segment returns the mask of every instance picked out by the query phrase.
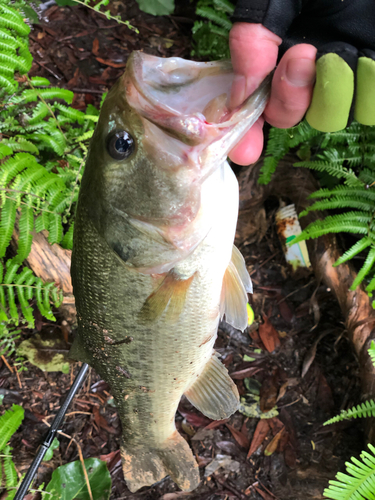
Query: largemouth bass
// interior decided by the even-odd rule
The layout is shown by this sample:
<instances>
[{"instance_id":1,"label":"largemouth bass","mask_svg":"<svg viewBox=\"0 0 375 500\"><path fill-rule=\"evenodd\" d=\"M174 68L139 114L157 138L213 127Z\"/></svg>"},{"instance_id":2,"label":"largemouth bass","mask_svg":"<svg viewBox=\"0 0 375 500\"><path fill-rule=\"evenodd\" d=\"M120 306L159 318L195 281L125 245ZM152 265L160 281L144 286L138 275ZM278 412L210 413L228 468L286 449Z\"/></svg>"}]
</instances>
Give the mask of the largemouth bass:
<instances>
[{"instance_id":1,"label":"largemouth bass","mask_svg":"<svg viewBox=\"0 0 375 500\"><path fill-rule=\"evenodd\" d=\"M175 428L175 414L182 394L206 416L213 419L226 419L238 409L238 390L213 349L220 317L242 331L247 325L247 292L251 292L251 283L242 255L233 245L238 211L238 187L236 179L226 160L228 153L262 113L268 97L268 84L264 83L239 109L229 111L226 104L233 79L231 64L227 62L198 63L177 58L164 59L136 52L129 57L125 73L110 91L104 103L92 141L82 182L77 210L72 261L72 276L78 316L78 331L71 350L71 358L89 363L109 383L122 423L122 455L124 476L131 491L153 484L169 474L181 489L190 491L199 485L198 467L189 446Z\"/></svg>"}]
</instances>

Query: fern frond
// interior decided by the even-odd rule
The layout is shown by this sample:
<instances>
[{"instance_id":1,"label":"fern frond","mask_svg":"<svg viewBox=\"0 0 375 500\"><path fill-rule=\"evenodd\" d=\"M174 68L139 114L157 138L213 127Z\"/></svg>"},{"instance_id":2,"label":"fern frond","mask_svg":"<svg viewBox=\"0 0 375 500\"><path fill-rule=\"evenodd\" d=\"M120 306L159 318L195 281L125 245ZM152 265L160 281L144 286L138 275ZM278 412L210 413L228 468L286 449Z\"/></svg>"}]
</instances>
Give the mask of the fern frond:
<instances>
[{"instance_id":1,"label":"fern frond","mask_svg":"<svg viewBox=\"0 0 375 500\"><path fill-rule=\"evenodd\" d=\"M45 100L52 100L59 99L63 100L69 104L71 104L73 100L74 94L72 91L66 89L56 88L48 88L46 89L28 89L24 90L20 96L17 96L11 99L11 102L16 103L22 102L26 103L36 101L41 97Z\"/></svg>"},{"instance_id":2,"label":"fern frond","mask_svg":"<svg viewBox=\"0 0 375 500\"><path fill-rule=\"evenodd\" d=\"M346 462L346 467L347 475L339 472L336 476L336 480L329 481L329 487L324 490L323 497L334 500L373 500L375 497L375 448L371 444L367 444L372 454L364 450L360 456L361 461L353 457L351 462Z\"/></svg>"},{"instance_id":3,"label":"fern frond","mask_svg":"<svg viewBox=\"0 0 375 500\"><path fill-rule=\"evenodd\" d=\"M375 367L375 343L373 339L371 342L370 348L368 350L369 355Z\"/></svg>"},{"instance_id":4,"label":"fern frond","mask_svg":"<svg viewBox=\"0 0 375 500\"><path fill-rule=\"evenodd\" d=\"M348 250L332 265L335 267L346 262L370 246L373 242L370 238L366 237L364 237L358 241Z\"/></svg>"},{"instance_id":5,"label":"fern frond","mask_svg":"<svg viewBox=\"0 0 375 500\"><path fill-rule=\"evenodd\" d=\"M5 483L7 491L7 499L13 500L16 492L16 487L18 483L18 478L17 473L11 454L12 449L10 446L6 446L3 451L4 454L3 459L4 474L5 478Z\"/></svg>"},{"instance_id":6,"label":"fern frond","mask_svg":"<svg viewBox=\"0 0 375 500\"><path fill-rule=\"evenodd\" d=\"M333 209L344 208L353 208L364 211L373 211L375 208L375 200L373 203L365 199L350 197L349 195L344 197L332 197L328 200L324 200L318 201L313 204L305 209L300 215L301 217L312 211L322 210L321 211Z\"/></svg>"},{"instance_id":7,"label":"fern frond","mask_svg":"<svg viewBox=\"0 0 375 500\"><path fill-rule=\"evenodd\" d=\"M293 240L293 244L305 240L312 238L316 238L325 234L343 232L358 234L367 234L369 226L372 220L371 215L366 212L348 212L346 213L332 216L328 216L323 220L317 220L310 224Z\"/></svg>"},{"instance_id":8,"label":"fern frond","mask_svg":"<svg viewBox=\"0 0 375 500\"><path fill-rule=\"evenodd\" d=\"M31 250L32 241L33 237L32 232L34 228L34 217L33 210L26 206L22 206L21 211L21 215L19 219L19 231L18 250L16 258L16 262L21 262L27 258Z\"/></svg>"},{"instance_id":9,"label":"fern frond","mask_svg":"<svg viewBox=\"0 0 375 500\"><path fill-rule=\"evenodd\" d=\"M0 3L0 26L4 26L4 27L13 29L17 33L23 36L27 36L30 32L30 28L24 21L21 15L14 9L9 6L5 5L4 3Z\"/></svg>"},{"instance_id":10,"label":"fern frond","mask_svg":"<svg viewBox=\"0 0 375 500\"><path fill-rule=\"evenodd\" d=\"M232 25L232 24L224 13L218 12L218 11L211 8L209 7L204 6L200 7L197 7L196 12L196 14L201 16L215 23L220 26L229 31L231 29Z\"/></svg>"},{"instance_id":11,"label":"fern frond","mask_svg":"<svg viewBox=\"0 0 375 500\"><path fill-rule=\"evenodd\" d=\"M74 226L74 222L70 225L69 229L64 236L64 237L61 244L63 248L71 250L73 249L73 238Z\"/></svg>"},{"instance_id":12,"label":"fern frond","mask_svg":"<svg viewBox=\"0 0 375 500\"><path fill-rule=\"evenodd\" d=\"M329 425L345 420L353 418L361 418L375 416L375 403L373 400L369 400L348 410L342 410L340 414L332 418L324 423L324 425Z\"/></svg>"},{"instance_id":13,"label":"fern frond","mask_svg":"<svg viewBox=\"0 0 375 500\"><path fill-rule=\"evenodd\" d=\"M327 161L302 161L294 164L293 167L298 167L309 168L321 172L326 172L335 177L339 179L345 179L349 183L353 185L362 185L361 181L358 178L352 170L344 167L340 163L334 164Z\"/></svg>"},{"instance_id":14,"label":"fern frond","mask_svg":"<svg viewBox=\"0 0 375 500\"><path fill-rule=\"evenodd\" d=\"M16 204L11 199L6 199L1 209L0 216L0 258L5 256L5 253L11 239L12 234L16 218Z\"/></svg>"},{"instance_id":15,"label":"fern frond","mask_svg":"<svg viewBox=\"0 0 375 500\"><path fill-rule=\"evenodd\" d=\"M356 288L370 272L375 262L375 248L373 247L372 247L369 252L364 263L353 282L350 288L350 290L355 290Z\"/></svg>"},{"instance_id":16,"label":"fern frond","mask_svg":"<svg viewBox=\"0 0 375 500\"><path fill-rule=\"evenodd\" d=\"M35 77L31 77L30 80L33 86L35 87L44 86L48 86L51 84L49 80L46 78L38 76L33 76Z\"/></svg>"},{"instance_id":17,"label":"fern frond","mask_svg":"<svg viewBox=\"0 0 375 500\"><path fill-rule=\"evenodd\" d=\"M22 407L17 405L13 404L12 408L6 411L0 418L0 451L4 451L3 450L13 434L14 434L21 424L24 417L24 411Z\"/></svg>"}]
</instances>

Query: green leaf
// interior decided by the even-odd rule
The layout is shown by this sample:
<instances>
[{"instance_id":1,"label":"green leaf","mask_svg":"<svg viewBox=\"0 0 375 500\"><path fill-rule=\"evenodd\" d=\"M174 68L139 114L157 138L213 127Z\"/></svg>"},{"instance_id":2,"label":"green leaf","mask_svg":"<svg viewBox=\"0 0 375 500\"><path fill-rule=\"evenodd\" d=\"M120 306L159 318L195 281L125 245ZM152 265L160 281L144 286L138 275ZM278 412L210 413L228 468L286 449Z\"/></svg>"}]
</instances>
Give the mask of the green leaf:
<instances>
[{"instance_id":1,"label":"green leaf","mask_svg":"<svg viewBox=\"0 0 375 500\"><path fill-rule=\"evenodd\" d=\"M11 409L7 410L0 418L0 451L2 451L12 436L16 431L21 424L24 417L24 411L22 407L17 405L13 405Z\"/></svg>"},{"instance_id":2,"label":"green leaf","mask_svg":"<svg viewBox=\"0 0 375 500\"><path fill-rule=\"evenodd\" d=\"M18 355L26 357L30 363L44 371L49 372L57 372L69 373L70 362L68 358L68 350L66 347L64 340L61 336L54 336L54 338L42 338L40 334L37 334L29 339L22 341L17 350Z\"/></svg>"},{"instance_id":3,"label":"green leaf","mask_svg":"<svg viewBox=\"0 0 375 500\"><path fill-rule=\"evenodd\" d=\"M137 0L140 9L145 12L152 15L159 16L164 15L168 15L173 13L175 7L174 0Z\"/></svg>"},{"instance_id":4,"label":"green leaf","mask_svg":"<svg viewBox=\"0 0 375 500\"><path fill-rule=\"evenodd\" d=\"M27 206L23 205L21 211L21 215L19 221L19 229L18 252L16 258L17 262L21 262L25 260L28 256L31 250L32 241L33 237L32 232L34 228L34 219L33 210Z\"/></svg>"},{"instance_id":5,"label":"green leaf","mask_svg":"<svg viewBox=\"0 0 375 500\"><path fill-rule=\"evenodd\" d=\"M49 500L90 500L80 460L59 467L53 472L51 482L46 486L46 491L53 494L48 496ZM111 489L111 478L105 462L95 458L84 459L85 468L86 468L93 497L94 500L109 500Z\"/></svg>"},{"instance_id":6,"label":"green leaf","mask_svg":"<svg viewBox=\"0 0 375 500\"><path fill-rule=\"evenodd\" d=\"M44 455L43 461L49 461L53 456L53 450L58 449L60 444L57 438L55 437L50 446L46 452L45 457Z\"/></svg>"},{"instance_id":7,"label":"green leaf","mask_svg":"<svg viewBox=\"0 0 375 500\"><path fill-rule=\"evenodd\" d=\"M37 86L35 87L42 86L48 86L51 84L49 80L43 77L37 76L35 76L30 79L30 80L33 86Z\"/></svg>"}]
</instances>

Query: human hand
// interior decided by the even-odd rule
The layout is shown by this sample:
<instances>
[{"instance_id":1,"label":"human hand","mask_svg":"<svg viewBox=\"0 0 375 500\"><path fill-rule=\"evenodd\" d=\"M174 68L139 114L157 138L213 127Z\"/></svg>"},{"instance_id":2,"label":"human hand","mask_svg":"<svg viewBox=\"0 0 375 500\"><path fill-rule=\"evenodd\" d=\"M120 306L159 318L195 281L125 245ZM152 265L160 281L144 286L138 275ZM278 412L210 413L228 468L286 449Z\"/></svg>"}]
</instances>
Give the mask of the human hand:
<instances>
[{"instance_id":1,"label":"human hand","mask_svg":"<svg viewBox=\"0 0 375 500\"><path fill-rule=\"evenodd\" d=\"M263 115L253 126L229 155L232 161L241 165L253 163L259 158L263 148L263 130L264 118L272 125L279 128L288 128L299 122L303 117L311 101L313 87L315 80L315 60L317 49L312 45L300 44L292 47L285 53L275 71L272 83L271 96ZM259 85L262 81L276 66L281 38L260 24L246 23L235 23L231 31L229 40L235 77L231 92L230 105L232 109L241 104Z\"/></svg>"},{"instance_id":2,"label":"human hand","mask_svg":"<svg viewBox=\"0 0 375 500\"><path fill-rule=\"evenodd\" d=\"M230 47L235 75L230 102L231 107L236 107L253 92L262 80L275 66L278 59L281 59L274 73L270 100L262 117L228 156L238 164L247 164L256 160L262 151L263 141L262 129L264 118L272 125L281 128L293 126L302 119L307 109L306 120L316 129L327 132L332 132L343 129L354 118L365 125L375 125L375 8L372 0L306 0L302 3L297 0L238 0L234 16L235 23L230 34Z\"/></svg>"}]
</instances>

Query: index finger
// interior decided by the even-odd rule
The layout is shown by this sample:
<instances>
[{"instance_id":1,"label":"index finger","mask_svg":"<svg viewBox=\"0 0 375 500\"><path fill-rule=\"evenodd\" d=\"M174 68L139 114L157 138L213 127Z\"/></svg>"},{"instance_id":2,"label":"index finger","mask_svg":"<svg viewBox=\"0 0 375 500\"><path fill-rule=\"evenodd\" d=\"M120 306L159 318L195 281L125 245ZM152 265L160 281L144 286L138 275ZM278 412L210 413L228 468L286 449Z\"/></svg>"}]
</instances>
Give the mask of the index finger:
<instances>
[{"instance_id":1,"label":"index finger","mask_svg":"<svg viewBox=\"0 0 375 500\"><path fill-rule=\"evenodd\" d=\"M233 25L229 35L229 43L233 68L235 75L232 86L229 106L233 109L238 106L258 87L261 82L276 66L278 53L278 48L282 41L282 39L260 24L246 23L241 22Z\"/></svg>"}]
</instances>

